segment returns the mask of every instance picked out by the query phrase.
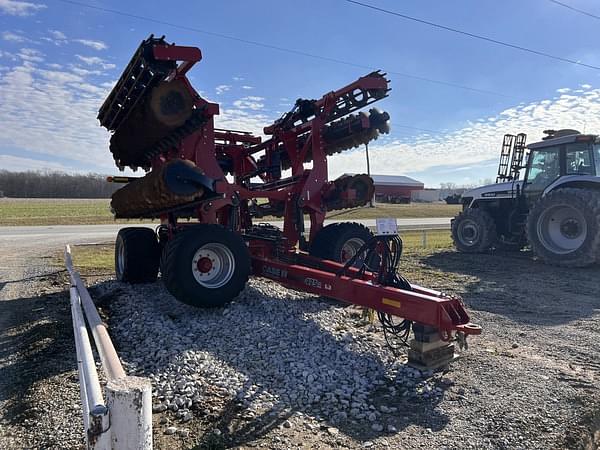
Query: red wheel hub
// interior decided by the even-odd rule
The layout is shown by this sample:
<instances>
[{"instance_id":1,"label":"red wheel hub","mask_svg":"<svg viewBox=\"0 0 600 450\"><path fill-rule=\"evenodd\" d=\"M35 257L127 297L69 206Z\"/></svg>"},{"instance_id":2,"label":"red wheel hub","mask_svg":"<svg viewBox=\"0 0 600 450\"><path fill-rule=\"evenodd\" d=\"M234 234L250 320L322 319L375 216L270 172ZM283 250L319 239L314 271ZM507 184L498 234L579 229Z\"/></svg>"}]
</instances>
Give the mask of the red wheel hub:
<instances>
[{"instance_id":1,"label":"red wheel hub","mask_svg":"<svg viewBox=\"0 0 600 450\"><path fill-rule=\"evenodd\" d=\"M207 257L203 257L198 260L197 265L198 270L202 273L206 273L210 271L212 269L213 265L211 260Z\"/></svg>"}]
</instances>

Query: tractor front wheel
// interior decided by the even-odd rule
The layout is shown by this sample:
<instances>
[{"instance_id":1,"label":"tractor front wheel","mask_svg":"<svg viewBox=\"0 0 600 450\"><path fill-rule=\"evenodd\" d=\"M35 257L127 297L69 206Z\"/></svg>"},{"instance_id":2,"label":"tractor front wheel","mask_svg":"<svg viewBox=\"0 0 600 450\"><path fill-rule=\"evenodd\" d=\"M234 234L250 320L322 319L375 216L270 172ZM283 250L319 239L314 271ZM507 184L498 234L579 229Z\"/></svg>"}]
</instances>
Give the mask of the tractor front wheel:
<instances>
[{"instance_id":1,"label":"tractor front wheel","mask_svg":"<svg viewBox=\"0 0 600 450\"><path fill-rule=\"evenodd\" d=\"M532 247L534 254L547 263L567 267L583 267L600 260L600 192L596 191L573 188L565 188L551 192L537 201L529 213L527 224L528 239Z\"/></svg>"},{"instance_id":2,"label":"tractor front wheel","mask_svg":"<svg viewBox=\"0 0 600 450\"><path fill-rule=\"evenodd\" d=\"M220 307L232 300L243 290L251 272L251 261L248 249L241 236L219 225L201 224L180 232L167 242L163 255L161 265L163 281L167 289L177 300L195 307Z\"/></svg>"},{"instance_id":3,"label":"tractor front wheel","mask_svg":"<svg viewBox=\"0 0 600 450\"><path fill-rule=\"evenodd\" d=\"M495 223L492 217L485 211L478 208L468 209L458 214L452 221L451 227L453 240L456 247L459 251L467 253L482 253L490 250L497 240L497 235Z\"/></svg>"},{"instance_id":4,"label":"tractor front wheel","mask_svg":"<svg viewBox=\"0 0 600 450\"><path fill-rule=\"evenodd\" d=\"M122 229L118 232L115 244L115 266L116 278L120 281L132 283L138 283L153 282L157 279L160 256L160 247L156 235L152 229L141 227L128 227Z\"/></svg>"}]
</instances>

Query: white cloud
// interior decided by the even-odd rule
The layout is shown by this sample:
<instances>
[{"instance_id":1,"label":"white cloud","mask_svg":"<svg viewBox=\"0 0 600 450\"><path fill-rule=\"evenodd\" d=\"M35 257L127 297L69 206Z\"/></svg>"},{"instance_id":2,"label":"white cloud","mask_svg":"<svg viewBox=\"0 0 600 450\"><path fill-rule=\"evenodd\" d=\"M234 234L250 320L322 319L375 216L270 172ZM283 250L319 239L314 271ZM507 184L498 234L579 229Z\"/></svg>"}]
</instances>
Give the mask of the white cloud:
<instances>
[{"instance_id":1,"label":"white cloud","mask_svg":"<svg viewBox=\"0 0 600 450\"><path fill-rule=\"evenodd\" d=\"M242 85L241 88L245 90L250 90L255 88L252 86L246 85Z\"/></svg>"},{"instance_id":2,"label":"white cloud","mask_svg":"<svg viewBox=\"0 0 600 450\"><path fill-rule=\"evenodd\" d=\"M233 104L236 108L243 110L247 109L254 110L260 110L264 108L264 103L261 102L266 99L262 97L254 96L248 96L241 99L234 101Z\"/></svg>"},{"instance_id":3,"label":"white cloud","mask_svg":"<svg viewBox=\"0 0 600 450\"><path fill-rule=\"evenodd\" d=\"M103 62L102 58L93 56L89 57L85 57L77 54L76 57L83 62L89 65L101 64Z\"/></svg>"},{"instance_id":4,"label":"white cloud","mask_svg":"<svg viewBox=\"0 0 600 450\"><path fill-rule=\"evenodd\" d=\"M32 63L35 62L40 62L44 61L44 54L39 51L35 49L27 48L21 48L17 54L18 57L24 61Z\"/></svg>"},{"instance_id":5,"label":"white cloud","mask_svg":"<svg viewBox=\"0 0 600 450\"><path fill-rule=\"evenodd\" d=\"M108 171L114 168L108 147L109 133L99 126L96 118L98 109L108 94L108 88L68 69L58 70L38 67L35 61L23 61L15 65L0 78L0 96L2 103L0 110L0 122L2 126L0 137L0 148L14 148L33 153L74 161L98 171ZM51 168L65 170L70 169L57 163L38 162L24 158L17 158L5 155L0 158L0 166L16 170Z\"/></svg>"},{"instance_id":6,"label":"white cloud","mask_svg":"<svg viewBox=\"0 0 600 450\"><path fill-rule=\"evenodd\" d=\"M230 90L232 86L230 85L223 85L225 84L216 86L215 90L217 95L219 95Z\"/></svg>"},{"instance_id":7,"label":"white cloud","mask_svg":"<svg viewBox=\"0 0 600 450\"><path fill-rule=\"evenodd\" d=\"M50 33L51 37L57 40L64 41L67 39L66 35L62 32L58 30L49 30L49 35Z\"/></svg>"},{"instance_id":8,"label":"white cloud","mask_svg":"<svg viewBox=\"0 0 600 450\"><path fill-rule=\"evenodd\" d=\"M82 76L93 75L101 75L103 72L99 70L93 70L87 69L77 66L71 65L70 70L71 68L71 71L77 74Z\"/></svg>"},{"instance_id":9,"label":"white cloud","mask_svg":"<svg viewBox=\"0 0 600 450\"><path fill-rule=\"evenodd\" d=\"M31 15L40 10L46 8L45 4L34 3L25 1L13 0L0 0L0 12L8 15L19 16L26 16Z\"/></svg>"},{"instance_id":10,"label":"white cloud","mask_svg":"<svg viewBox=\"0 0 600 450\"><path fill-rule=\"evenodd\" d=\"M69 43L66 35L62 31L49 29L48 31L47 29L48 35L40 38L43 41L48 42L57 46L62 46Z\"/></svg>"},{"instance_id":11,"label":"white cloud","mask_svg":"<svg viewBox=\"0 0 600 450\"><path fill-rule=\"evenodd\" d=\"M239 76L235 76L231 78L235 81L242 81L246 79L244 78Z\"/></svg>"},{"instance_id":12,"label":"white cloud","mask_svg":"<svg viewBox=\"0 0 600 450\"><path fill-rule=\"evenodd\" d=\"M75 39L74 42L77 42L83 45L94 49L99 51L107 49L109 47L104 42L100 41L85 39Z\"/></svg>"},{"instance_id":13,"label":"white cloud","mask_svg":"<svg viewBox=\"0 0 600 450\"><path fill-rule=\"evenodd\" d=\"M39 171L51 170L66 171L70 169L70 168L60 163L21 157L0 154L0 167L7 170L18 171L41 170Z\"/></svg>"},{"instance_id":14,"label":"white cloud","mask_svg":"<svg viewBox=\"0 0 600 450\"><path fill-rule=\"evenodd\" d=\"M116 67L114 64L110 63L106 63L102 58L94 56L90 56L88 57L77 54L76 58L88 65L97 65L101 67L103 68L101 69L112 69Z\"/></svg>"},{"instance_id":15,"label":"white cloud","mask_svg":"<svg viewBox=\"0 0 600 450\"><path fill-rule=\"evenodd\" d=\"M25 37L19 34L14 33L9 31L6 31L2 33L2 39L9 42L14 42L18 43L27 41Z\"/></svg>"},{"instance_id":16,"label":"white cloud","mask_svg":"<svg viewBox=\"0 0 600 450\"><path fill-rule=\"evenodd\" d=\"M584 89L580 95L561 94L558 98L522 104L499 112L492 120L469 122L463 129L437 136L423 134L409 140L398 140L378 145L377 141L372 143L369 148L372 173L384 174L411 173L432 170L437 166L460 167L473 166L474 180L493 175L494 167L489 166L486 173L480 173L479 164L485 161L498 160L502 136L506 133L527 133L529 143L539 140L542 136L542 131L546 129L574 128L583 131L600 133L600 89ZM347 172L360 172L365 170L364 153L361 146L360 151L347 151L331 158L329 167L331 176L337 176Z\"/></svg>"},{"instance_id":17,"label":"white cloud","mask_svg":"<svg viewBox=\"0 0 600 450\"><path fill-rule=\"evenodd\" d=\"M222 108L220 113L215 119L216 127L220 128L247 131L259 136L263 135L263 128L273 122L273 119L261 113L247 111L233 108Z\"/></svg>"}]
</instances>

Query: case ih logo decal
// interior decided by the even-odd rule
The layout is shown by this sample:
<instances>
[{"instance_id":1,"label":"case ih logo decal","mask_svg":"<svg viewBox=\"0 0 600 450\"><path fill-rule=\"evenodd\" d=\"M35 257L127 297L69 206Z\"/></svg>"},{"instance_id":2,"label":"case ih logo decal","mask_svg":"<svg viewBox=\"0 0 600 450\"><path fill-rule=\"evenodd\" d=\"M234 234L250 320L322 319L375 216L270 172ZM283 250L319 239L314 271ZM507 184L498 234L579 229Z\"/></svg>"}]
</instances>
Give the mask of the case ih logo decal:
<instances>
[{"instance_id":1,"label":"case ih logo decal","mask_svg":"<svg viewBox=\"0 0 600 450\"><path fill-rule=\"evenodd\" d=\"M263 266L263 268L262 272L265 276L269 276L279 278L287 278L288 274L287 270L283 270L279 268L270 266Z\"/></svg>"}]
</instances>

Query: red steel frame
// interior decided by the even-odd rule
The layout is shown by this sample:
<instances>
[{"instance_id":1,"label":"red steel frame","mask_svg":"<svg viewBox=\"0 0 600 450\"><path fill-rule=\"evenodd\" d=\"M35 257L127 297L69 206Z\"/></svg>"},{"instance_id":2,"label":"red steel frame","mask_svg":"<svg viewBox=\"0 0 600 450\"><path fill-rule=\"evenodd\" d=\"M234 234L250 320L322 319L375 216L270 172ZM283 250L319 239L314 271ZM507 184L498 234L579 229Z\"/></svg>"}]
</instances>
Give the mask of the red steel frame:
<instances>
[{"instance_id":1,"label":"red steel frame","mask_svg":"<svg viewBox=\"0 0 600 450\"><path fill-rule=\"evenodd\" d=\"M195 107L202 110L206 121L204 126L183 139L179 147L152 159L154 169L173 157L192 160L208 176L216 180L215 191L222 196L206 202L196 208L196 218L202 223L219 223L239 233L253 225L248 210L248 200L263 198L284 203L283 249L270 242L259 239L248 240L254 274L274 280L288 287L329 297L366 307L436 328L443 340L450 340L454 333L480 334L481 328L471 323L459 297L450 296L415 285L409 291L377 284L374 274L367 272L359 277L357 269L350 268L345 275L339 275L344 265L312 257L295 249L303 232L296 219L299 210L309 215L311 223L310 241L322 227L326 212L322 205L322 194L330 187L322 131L338 99L357 90L387 89L387 81L382 77L363 77L341 89L324 95L315 105L323 112L310 119L288 129L279 128L277 123L265 128L265 133L273 136L262 143L261 138L247 133L214 129L214 115L219 114L219 105L203 100L190 84L185 75L202 56L198 48L171 45L155 45L154 52L155 59L184 61L166 78L183 80L195 99ZM240 181L257 170L258 164L254 155L264 151L267 161L283 146L286 150L291 162L291 177L282 179L268 172L259 174L266 187L262 189L250 186ZM233 182L228 181L217 158L224 155L233 162ZM173 216L163 215L161 221L169 226L170 232L185 225L178 224ZM239 208L240 220L232 227L229 219L232 208ZM312 169L306 169L303 164L308 150L312 151ZM298 137L308 133L310 137L301 146ZM282 182L274 188L272 183L278 181Z\"/></svg>"}]
</instances>

